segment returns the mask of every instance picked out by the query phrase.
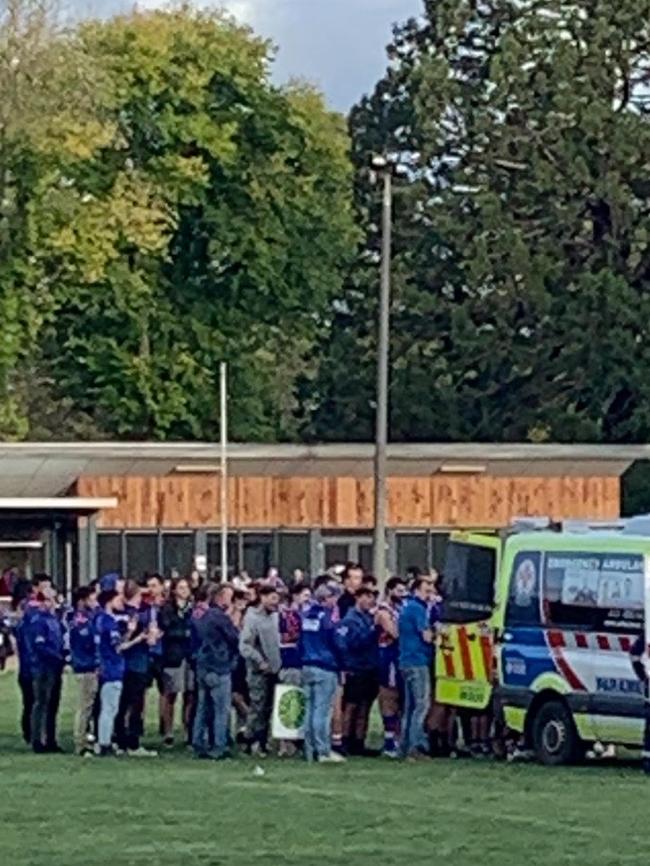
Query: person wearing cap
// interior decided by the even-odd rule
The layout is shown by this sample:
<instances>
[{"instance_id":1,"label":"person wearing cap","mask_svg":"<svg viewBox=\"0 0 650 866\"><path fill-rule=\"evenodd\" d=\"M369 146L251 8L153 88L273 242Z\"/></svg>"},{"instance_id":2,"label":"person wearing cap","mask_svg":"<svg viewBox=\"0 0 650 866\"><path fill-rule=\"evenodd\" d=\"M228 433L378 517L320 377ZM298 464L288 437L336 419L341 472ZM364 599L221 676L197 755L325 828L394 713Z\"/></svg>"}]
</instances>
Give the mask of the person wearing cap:
<instances>
[{"instance_id":1,"label":"person wearing cap","mask_svg":"<svg viewBox=\"0 0 650 866\"><path fill-rule=\"evenodd\" d=\"M337 624L332 616L340 594L340 588L334 583L323 583L314 591L314 603L302 611L301 620L300 652L303 674L303 686L306 696L305 741L305 755L307 760L323 763L338 763L345 760L343 756L332 750L330 737L333 705L339 680L340 662L336 636Z\"/></svg>"}]
</instances>

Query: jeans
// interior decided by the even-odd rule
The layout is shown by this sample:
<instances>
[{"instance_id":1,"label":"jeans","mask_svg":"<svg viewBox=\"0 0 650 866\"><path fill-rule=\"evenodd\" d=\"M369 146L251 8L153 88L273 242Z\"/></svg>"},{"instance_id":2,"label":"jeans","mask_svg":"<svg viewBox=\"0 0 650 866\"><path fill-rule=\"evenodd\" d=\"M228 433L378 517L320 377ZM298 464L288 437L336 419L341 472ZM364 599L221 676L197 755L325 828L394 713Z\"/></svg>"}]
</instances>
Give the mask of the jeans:
<instances>
[{"instance_id":1,"label":"jeans","mask_svg":"<svg viewBox=\"0 0 650 866\"><path fill-rule=\"evenodd\" d=\"M228 743L232 694L232 674L203 673L199 672L197 680L198 690L198 698L192 734L192 745L196 754L205 755L209 753L211 741L214 753L220 756L225 753ZM210 737L210 725L212 725L212 737Z\"/></svg>"},{"instance_id":2,"label":"jeans","mask_svg":"<svg viewBox=\"0 0 650 866\"><path fill-rule=\"evenodd\" d=\"M31 675L25 675L21 673L18 679L22 700L21 727L23 738L26 744L30 745L32 741L31 736L31 719L34 702L33 680Z\"/></svg>"},{"instance_id":3,"label":"jeans","mask_svg":"<svg viewBox=\"0 0 650 866\"><path fill-rule=\"evenodd\" d=\"M56 722L60 701L62 675L60 671L45 671L33 677L33 694L34 700L31 718L31 727L32 743L35 748L56 746L57 742L56 731Z\"/></svg>"},{"instance_id":4,"label":"jeans","mask_svg":"<svg viewBox=\"0 0 650 866\"><path fill-rule=\"evenodd\" d=\"M87 747L87 737L89 725L93 715L93 711L98 688L98 680L96 672L74 673L78 686L78 702L74 722L74 741L76 753L80 753Z\"/></svg>"},{"instance_id":5,"label":"jeans","mask_svg":"<svg viewBox=\"0 0 650 866\"><path fill-rule=\"evenodd\" d=\"M98 744L102 749L111 748L115 719L119 709L122 686L122 681L105 682L101 687L100 694L101 707L100 711L98 727Z\"/></svg>"},{"instance_id":6,"label":"jeans","mask_svg":"<svg viewBox=\"0 0 650 866\"><path fill-rule=\"evenodd\" d=\"M331 724L334 699L338 684L338 675L334 672L309 666L303 668L303 686L306 696L305 743L305 753L308 761L329 755L331 751Z\"/></svg>"},{"instance_id":7,"label":"jeans","mask_svg":"<svg viewBox=\"0 0 650 866\"><path fill-rule=\"evenodd\" d=\"M429 710L431 697L431 680L429 667L409 667L401 670L404 683L404 706L402 730L402 739L400 747L401 756L407 756L417 750L427 750L428 744L424 728L425 720Z\"/></svg>"}]
</instances>

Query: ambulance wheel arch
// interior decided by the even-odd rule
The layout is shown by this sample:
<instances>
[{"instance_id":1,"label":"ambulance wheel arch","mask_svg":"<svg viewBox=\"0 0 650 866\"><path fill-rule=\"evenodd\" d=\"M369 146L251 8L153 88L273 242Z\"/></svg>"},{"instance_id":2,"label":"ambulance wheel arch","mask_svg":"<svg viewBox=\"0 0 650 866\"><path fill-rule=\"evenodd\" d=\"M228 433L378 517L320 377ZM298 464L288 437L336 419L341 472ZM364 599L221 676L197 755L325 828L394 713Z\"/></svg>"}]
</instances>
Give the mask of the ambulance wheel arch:
<instances>
[{"instance_id":1,"label":"ambulance wheel arch","mask_svg":"<svg viewBox=\"0 0 650 866\"><path fill-rule=\"evenodd\" d=\"M532 747L540 763L548 765L559 765L579 762L584 757L585 745L579 734L572 713L564 696L554 689L545 689L535 695L526 715L525 730L526 743Z\"/></svg>"}]
</instances>

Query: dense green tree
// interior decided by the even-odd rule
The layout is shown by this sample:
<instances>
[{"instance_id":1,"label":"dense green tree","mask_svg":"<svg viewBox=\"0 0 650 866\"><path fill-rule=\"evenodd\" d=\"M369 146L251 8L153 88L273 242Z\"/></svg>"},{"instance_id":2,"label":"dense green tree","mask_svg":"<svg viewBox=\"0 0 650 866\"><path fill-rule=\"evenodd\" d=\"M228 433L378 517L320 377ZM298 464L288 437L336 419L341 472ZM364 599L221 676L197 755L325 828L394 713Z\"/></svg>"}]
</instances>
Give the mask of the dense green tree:
<instances>
[{"instance_id":1,"label":"dense green tree","mask_svg":"<svg viewBox=\"0 0 650 866\"><path fill-rule=\"evenodd\" d=\"M315 407L307 435L368 438L372 429L374 331L367 325L377 292L377 201L364 170L372 153L387 151L397 155L409 170L396 195L391 410L392 439L563 440L645 441L650 434L650 355L645 325L650 311L650 276L648 155L650 151L648 84L650 76L650 2L631 0L575 2L560 0L430 0L423 21L411 21L396 30L387 75L352 112L353 153L359 172L356 201L367 225L366 253L337 308L328 354L311 395ZM332 414L343 379L344 412Z\"/></svg>"},{"instance_id":2,"label":"dense green tree","mask_svg":"<svg viewBox=\"0 0 650 866\"><path fill-rule=\"evenodd\" d=\"M93 201L79 212L79 228L66 251L70 272L62 287L54 344L58 377L75 403L121 436L208 439L216 434L218 413L217 371L220 359L230 362L233 436L254 439L292 436L295 425L294 381L301 368L309 366L319 318L340 290L342 270L353 251L354 230L348 141L342 120L326 110L319 95L307 88L278 89L268 82L269 45L219 14L184 11L131 16L82 27L80 40L112 85L102 115L117 128L116 139L84 167L78 183L84 183ZM78 234L88 237L90 247L79 254ZM93 241L98 235L104 241L98 250Z\"/></svg>"},{"instance_id":3,"label":"dense green tree","mask_svg":"<svg viewBox=\"0 0 650 866\"><path fill-rule=\"evenodd\" d=\"M344 119L327 110L319 94L306 86L275 87L270 81L271 46L221 14L181 9L85 23L72 32L58 32L48 17L40 19L38 81L55 80L52 92L32 93L30 76L25 76L24 97L11 116L19 121L23 106L34 107L35 131L11 152L10 176L24 205L20 234L7 221L22 216L18 204L0 226L10 240L12 281L3 280L0 299L5 315L0 381L5 436L117 436L133 438L213 438L217 432L219 361L230 365L232 435L241 439L292 437L298 418L297 375L314 369L320 322L341 289L342 275L353 254L356 235L352 205L352 170ZM25 50L25 32L16 27L12 42Z\"/></svg>"}]
</instances>

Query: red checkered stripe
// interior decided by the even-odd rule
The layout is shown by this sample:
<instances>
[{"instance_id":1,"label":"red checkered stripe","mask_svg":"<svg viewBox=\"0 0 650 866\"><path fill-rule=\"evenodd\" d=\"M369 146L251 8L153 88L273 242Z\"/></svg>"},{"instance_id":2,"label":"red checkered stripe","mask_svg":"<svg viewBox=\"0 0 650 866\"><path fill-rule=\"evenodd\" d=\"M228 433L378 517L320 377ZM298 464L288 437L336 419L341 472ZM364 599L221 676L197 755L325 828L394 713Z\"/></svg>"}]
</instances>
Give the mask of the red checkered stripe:
<instances>
[{"instance_id":1,"label":"red checkered stripe","mask_svg":"<svg viewBox=\"0 0 650 866\"><path fill-rule=\"evenodd\" d=\"M630 653L634 638L624 635L615 635L606 633L554 630L548 630L547 634L549 645L555 649L566 649L570 650L581 649L619 652Z\"/></svg>"}]
</instances>

